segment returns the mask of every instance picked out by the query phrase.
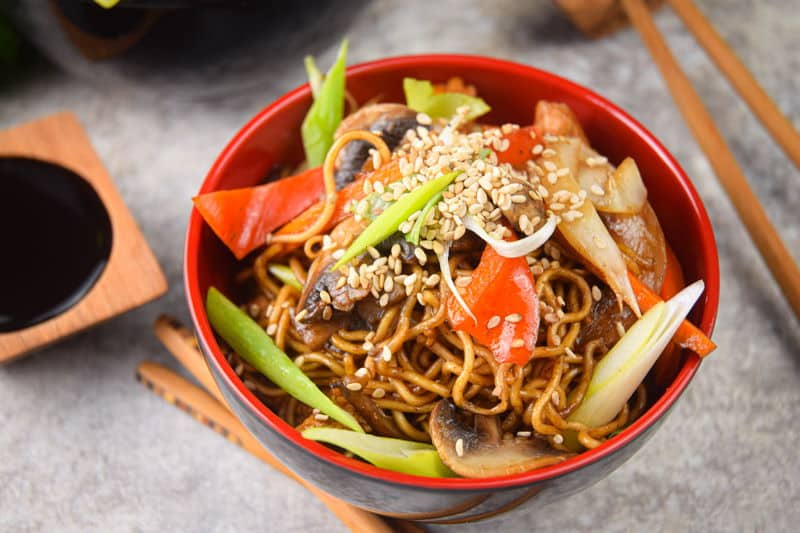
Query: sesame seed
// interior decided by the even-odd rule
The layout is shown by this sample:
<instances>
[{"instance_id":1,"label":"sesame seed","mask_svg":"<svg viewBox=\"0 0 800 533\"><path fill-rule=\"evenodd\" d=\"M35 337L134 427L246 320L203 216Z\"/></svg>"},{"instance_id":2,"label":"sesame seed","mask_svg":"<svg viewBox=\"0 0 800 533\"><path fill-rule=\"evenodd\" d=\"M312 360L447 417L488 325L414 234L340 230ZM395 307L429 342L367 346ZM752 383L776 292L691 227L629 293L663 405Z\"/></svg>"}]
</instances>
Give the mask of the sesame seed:
<instances>
[{"instance_id":1,"label":"sesame seed","mask_svg":"<svg viewBox=\"0 0 800 533\"><path fill-rule=\"evenodd\" d=\"M560 168L556 173L556 174L558 177L562 177L566 176L570 174L570 172L569 168Z\"/></svg>"},{"instance_id":2,"label":"sesame seed","mask_svg":"<svg viewBox=\"0 0 800 533\"><path fill-rule=\"evenodd\" d=\"M381 355L383 360L387 362L391 361L392 357L392 353L388 345L384 345L382 349L382 351Z\"/></svg>"},{"instance_id":3,"label":"sesame seed","mask_svg":"<svg viewBox=\"0 0 800 533\"><path fill-rule=\"evenodd\" d=\"M523 318L521 314L517 313L512 313L514 314L510 314L505 317L505 321L512 323L516 323L520 322Z\"/></svg>"},{"instance_id":4,"label":"sesame seed","mask_svg":"<svg viewBox=\"0 0 800 533\"><path fill-rule=\"evenodd\" d=\"M529 437L533 434L532 433L531 431L519 431L515 434L519 437L523 437L524 438Z\"/></svg>"},{"instance_id":5,"label":"sesame seed","mask_svg":"<svg viewBox=\"0 0 800 533\"><path fill-rule=\"evenodd\" d=\"M626 331L623 325L619 320L615 324L616 330L619 336L621 337L625 335Z\"/></svg>"},{"instance_id":6,"label":"sesame seed","mask_svg":"<svg viewBox=\"0 0 800 533\"><path fill-rule=\"evenodd\" d=\"M372 393L372 397L376 399L380 399L386 396L386 392L384 389L380 388L376 388Z\"/></svg>"},{"instance_id":7,"label":"sesame seed","mask_svg":"<svg viewBox=\"0 0 800 533\"><path fill-rule=\"evenodd\" d=\"M295 317L295 319L297 322L301 322L305 317L307 315L307 311L306 309L302 309Z\"/></svg>"},{"instance_id":8,"label":"sesame seed","mask_svg":"<svg viewBox=\"0 0 800 533\"><path fill-rule=\"evenodd\" d=\"M600 156L596 156L598 157L588 157L586 160L587 165L591 167L594 167L603 165L607 163L608 161L606 157Z\"/></svg>"},{"instance_id":9,"label":"sesame seed","mask_svg":"<svg viewBox=\"0 0 800 533\"><path fill-rule=\"evenodd\" d=\"M542 157L548 158L552 157L556 155L556 151L550 148L546 148L542 153Z\"/></svg>"},{"instance_id":10,"label":"sesame seed","mask_svg":"<svg viewBox=\"0 0 800 533\"><path fill-rule=\"evenodd\" d=\"M360 377L366 377L370 374L367 368L361 367L363 368L359 368L355 373L355 376Z\"/></svg>"},{"instance_id":11,"label":"sesame seed","mask_svg":"<svg viewBox=\"0 0 800 533\"><path fill-rule=\"evenodd\" d=\"M488 329L492 329L496 327L500 324L501 320L501 316L495 315L489 319L487 323L487 327Z\"/></svg>"},{"instance_id":12,"label":"sesame seed","mask_svg":"<svg viewBox=\"0 0 800 533\"><path fill-rule=\"evenodd\" d=\"M275 323L268 325L266 332L269 336L274 336L277 331L278 325Z\"/></svg>"},{"instance_id":13,"label":"sesame seed","mask_svg":"<svg viewBox=\"0 0 800 533\"><path fill-rule=\"evenodd\" d=\"M368 252L373 259L377 259L380 257L380 253L377 249L370 245L367 249Z\"/></svg>"},{"instance_id":14,"label":"sesame seed","mask_svg":"<svg viewBox=\"0 0 800 533\"><path fill-rule=\"evenodd\" d=\"M380 297L379 301L379 305L382 307L386 307L388 305L389 295L385 293Z\"/></svg>"},{"instance_id":15,"label":"sesame seed","mask_svg":"<svg viewBox=\"0 0 800 533\"><path fill-rule=\"evenodd\" d=\"M470 284L472 280L472 276L459 276L455 281L455 285L462 288L466 287Z\"/></svg>"},{"instance_id":16,"label":"sesame seed","mask_svg":"<svg viewBox=\"0 0 800 533\"><path fill-rule=\"evenodd\" d=\"M431 274L425 281L425 285L428 287L434 287L439 283L440 279L440 275L438 274Z\"/></svg>"},{"instance_id":17,"label":"sesame seed","mask_svg":"<svg viewBox=\"0 0 800 533\"><path fill-rule=\"evenodd\" d=\"M362 348L367 351L371 351L374 347L374 344L370 341L366 340L362 345Z\"/></svg>"},{"instance_id":18,"label":"sesame seed","mask_svg":"<svg viewBox=\"0 0 800 533\"><path fill-rule=\"evenodd\" d=\"M339 249L335 251L331 254L332 258L337 260L344 256L345 250L343 249Z\"/></svg>"},{"instance_id":19,"label":"sesame seed","mask_svg":"<svg viewBox=\"0 0 800 533\"><path fill-rule=\"evenodd\" d=\"M428 125L432 124L432 120L430 116L425 113L418 113L416 117L416 121L420 124L423 125Z\"/></svg>"},{"instance_id":20,"label":"sesame seed","mask_svg":"<svg viewBox=\"0 0 800 533\"><path fill-rule=\"evenodd\" d=\"M543 145L539 144L536 144L532 149L531 151L533 155L537 155L543 152L544 148Z\"/></svg>"},{"instance_id":21,"label":"sesame seed","mask_svg":"<svg viewBox=\"0 0 800 533\"><path fill-rule=\"evenodd\" d=\"M333 312L331 307L328 305L326 305L323 310L322 314L322 318L325 320L330 320L332 317Z\"/></svg>"},{"instance_id":22,"label":"sesame seed","mask_svg":"<svg viewBox=\"0 0 800 533\"><path fill-rule=\"evenodd\" d=\"M414 254L418 261L419 261L420 265L425 265L427 261L427 257L424 251L420 247L416 247L414 251Z\"/></svg>"},{"instance_id":23,"label":"sesame seed","mask_svg":"<svg viewBox=\"0 0 800 533\"><path fill-rule=\"evenodd\" d=\"M347 284L347 277L343 276L341 276L337 281L335 287L337 290L342 288L343 286Z\"/></svg>"},{"instance_id":24,"label":"sesame seed","mask_svg":"<svg viewBox=\"0 0 800 533\"><path fill-rule=\"evenodd\" d=\"M315 420L320 421L327 421L329 418L329 416L325 414L318 413L314 415Z\"/></svg>"},{"instance_id":25,"label":"sesame seed","mask_svg":"<svg viewBox=\"0 0 800 533\"><path fill-rule=\"evenodd\" d=\"M351 382L353 383L348 383L346 386L347 389L353 391L359 391L363 388L362 387L361 383L355 382Z\"/></svg>"},{"instance_id":26,"label":"sesame seed","mask_svg":"<svg viewBox=\"0 0 800 533\"><path fill-rule=\"evenodd\" d=\"M394 244L391 249L391 253L392 257L396 258L400 256L401 250L401 248L399 244Z\"/></svg>"},{"instance_id":27,"label":"sesame seed","mask_svg":"<svg viewBox=\"0 0 800 533\"><path fill-rule=\"evenodd\" d=\"M553 442L555 442L557 444L562 444L564 441L564 439L562 435L560 434L557 434L553 435Z\"/></svg>"},{"instance_id":28,"label":"sesame seed","mask_svg":"<svg viewBox=\"0 0 800 533\"><path fill-rule=\"evenodd\" d=\"M324 303L329 304L331 303L331 298L330 294L326 291L325 290L321 290L319 294L320 298Z\"/></svg>"},{"instance_id":29,"label":"sesame seed","mask_svg":"<svg viewBox=\"0 0 800 533\"><path fill-rule=\"evenodd\" d=\"M544 169L550 172L556 172L558 168L553 162L549 161L544 161L543 164Z\"/></svg>"},{"instance_id":30,"label":"sesame seed","mask_svg":"<svg viewBox=\"0 0 800 533\"><path fill-rule=\"evenodd\" d=\"M464 453L464 443L462 438L458 438L455 444L455 450L457 454L459 457L463 457Z\"/></svg>"},{"instance_id":31,"label":"sesame seed","mask_svg":"<svg viewBox=\"0 0 800 533\"><path fill-rule=\"evenodd\" d=\"M594 300L598 302L600 301L602 297L602 293L600 289L595 285L593 285L591 289L592 296Z\"/></svg>"},{"instance_id":32,"label":"sesame seed","mask_svg":"<svg viewBox=\"0 0 800 533\"><path fill-rule=\"evenodd\" d=\"M594 194L598 196L604 196L605 192L603 188L597 184L592 184L591 188L590 186L590 191Z\"/></svg>"},{"instance_id":33,"label":"sesame seed","mask_svg":"<svg viewBox=\"0 0 800 533\"><path fill-rule=\"evenodd\" d=\"M524 340L519 338L517 338L512 341L511 346L513 348L518 348L523 346L524 344Z\"/></svg>"}]
</instances>

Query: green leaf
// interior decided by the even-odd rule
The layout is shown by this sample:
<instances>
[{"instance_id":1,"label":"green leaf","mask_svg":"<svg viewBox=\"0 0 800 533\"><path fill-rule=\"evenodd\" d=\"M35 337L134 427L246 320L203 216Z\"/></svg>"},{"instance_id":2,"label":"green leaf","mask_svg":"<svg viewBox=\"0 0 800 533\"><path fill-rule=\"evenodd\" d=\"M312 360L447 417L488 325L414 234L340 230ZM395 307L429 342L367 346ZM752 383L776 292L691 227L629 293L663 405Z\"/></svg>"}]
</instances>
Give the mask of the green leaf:
<instances>
[{"instance_id":1,"label":"green leaf","mask_svg":"<svg viewBox=\"0 0 800 533\"><path fill-rule=\"evenodd\" d=\"M285 284L293 287L301 293L303 288L302 285L295 275L291 268L285 265L277 264L269 264L267 268L270 273L271 274Z\"/></svg>"},{"instance_id":2,"label":"green leaf","mask_svg":"<svg viewBox=\"0 0 800 533\"><path fill-rule=\"evenodd\" d=\"M343 117L345 100L345 79L346 59L348 44L346 38L342 43L338 56L334 64L328 72L301 126L301 134L308 167L318 166L322 164L328 151L333 143L334 134Z\"/></svg>"},{"instance_id":3,"label":"green leaf","mask_svg":"<svg viewBox=\"0 0 800 533\"><path fill-rule=\"evenodd\" d=\"M317 98L323 82L323 76L317 67L312 56L305 56L304 63L305 67L314 99Z\"/></svg>"},{"instance_id":4,"label":"green leaf","mask_svg":"<svg viewBox=\"0 0 800 533\"><path fill-rule=\"evenodd\" d=\"M454 171L423 184L411 191L389 206L362 231L349 247L345 253L330 270L335 270L346 264L352 259L367 250L368 247L379 243L396 231L399 227L410 215L424 207L426 203L430 198L446 188L463 171Z\"/></svg>"},{"instance_id":5,"label":"green leaf","mask_svg":"<svg viewBox=\"0 0 800 533\"><path fill-rule=\"evenodd\" d=\"M307 429L301 434L307 439L329 443L349 451L378 467L408 474L430 477L454 477L455 475L442 461L436 449L430 444L378 436L333 428L316 427Z\"/></svg>"},{"instance_id":6,"label":"green leaf","mask_svg":"<svg viewBox=\"0 0 800 533\"><path fill-rule=\"evenodd\" d=\"M431 118L443 118L448 119L454 116L458 108L464 106L470 107L466 117L469 121L488 113L492 109L480 98L460 93L450 93L434 94L434 87L429 81L410 78L404 78L403 85L407 105L410 109L428 114Z\"/></svg>"},{"instance_id":7,"label":"green leaf","mask_svg":"<svg viewBox=\"0 0 800 533\"><path fill-rule=\"evenodd\" d=\"M421 211L420 216L416 219L411 231L406 235L406 240L411 243L418 246L419 245L421 229L425 225L425 221L431 211L443 197L443 193L441 191L430 198Z\"/></svg>"},{"instance_id":8,"label":"green leaf","mask_svg":"<svg viewBox=\"0 0 800 533\"><path fill-rule=\"evenodd\" d=\"M206 309L209 320L214 329L231 347L239 355L274 383L293 397L311 407L316 409L355 431L364 432L355 418L336 404L313 383L272 340L259 325L215 288L211 287L207 292Z\"/></svg>"}]
</instances>

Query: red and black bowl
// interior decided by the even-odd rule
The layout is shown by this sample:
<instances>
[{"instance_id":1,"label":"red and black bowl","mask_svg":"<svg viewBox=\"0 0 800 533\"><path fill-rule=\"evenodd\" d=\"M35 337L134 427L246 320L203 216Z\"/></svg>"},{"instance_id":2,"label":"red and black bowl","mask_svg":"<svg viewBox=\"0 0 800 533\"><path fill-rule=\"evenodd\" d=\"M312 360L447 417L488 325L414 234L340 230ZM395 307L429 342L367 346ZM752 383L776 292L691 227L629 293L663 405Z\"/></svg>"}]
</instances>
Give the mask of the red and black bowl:
<instances>
[{"instance_id":1,"label":"red and black bowl","mask_svg":"<svg viewBox=\"0 0 800 533\"><path fill-rule=\"evenodd\" d=\"M600 446L555 465L517 475L478 479L435 479L387 471L343 455L303 437L258 400L239 379L223 355L204 310L205 295L211 285L231 294L237 263L196 210L191 213L185 247L185 286L196 333L208 364L230 407L262 444L292 470L328 492L355 505L385 515L441 523L461 523L495 516L501 513L528 511L592 485L619 467L653 435L698 370L701 360L694 354L685 351L675 378L657 394L644 414L621 433ZM405 76L442 82L457 75L473 85L493 109L483 120L492 123L532 123L535 103L541 99L566 102L575 112L594 146L616 164L629 155L637 161L667 240L678 256L687 280L704 279L706 291L689 318L709 335L716 317L719 292L719 269L715 240L706 211L687 175L654 136L621 109L589 90L557 76L524 65L482 57L451 55L429 55L391 58L349 67L346 87L361 103L379 95L383 101L403 101L402 81ZM202 185L199 193L255 185L276 165L301 161L300 124L313 99L308 85L302 85L262 110L234 136L215 162Z\"/></svg>"}]
</instances>

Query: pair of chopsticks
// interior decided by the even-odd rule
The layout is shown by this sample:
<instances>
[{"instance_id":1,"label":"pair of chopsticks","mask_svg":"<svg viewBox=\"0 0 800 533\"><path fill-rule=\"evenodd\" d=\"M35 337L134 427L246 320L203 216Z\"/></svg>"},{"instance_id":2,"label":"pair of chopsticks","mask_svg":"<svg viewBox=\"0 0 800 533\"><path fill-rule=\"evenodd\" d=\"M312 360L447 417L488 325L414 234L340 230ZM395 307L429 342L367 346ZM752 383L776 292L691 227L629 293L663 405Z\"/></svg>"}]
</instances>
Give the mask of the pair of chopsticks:
<instances>
[{"instance_id":1,"label":"pair of chopsticks","mask_svg":"<svg viewBox=\"0 0 800 533\"><path fill-rule=\"evenodd\" d=\"M154 326L155 334L171 353L202 386L204 390L165 366L154 362L144 361L137 369L137 379L159 396L189 414L194 418L277 470L301 484L313 494L352 531L362 533L424 533L423 529L409 522L381 517L353 506L328 494L289 470L265 449L227 407L221 394L197 346L192 333L170 317L160 316Z\"/></svg>"},{"instance_id":2,"label":"pair of chopsticks","mask_svg":"<svg viewBox=\"0 0 800 533\"><path fill-rule=\"evenodd\" d=\"M800 271L747 181L740 167L716 126L710 114L672 54L642 0L621 0L622 6L633 26L637 29L666 82L671 94L699 145L707 157L717 177L796 316L800 320ZM800 135L751 75L746 68L690 0L667 0L671 6L790 159L800 169Z\"/></svg>"}]
</instances>

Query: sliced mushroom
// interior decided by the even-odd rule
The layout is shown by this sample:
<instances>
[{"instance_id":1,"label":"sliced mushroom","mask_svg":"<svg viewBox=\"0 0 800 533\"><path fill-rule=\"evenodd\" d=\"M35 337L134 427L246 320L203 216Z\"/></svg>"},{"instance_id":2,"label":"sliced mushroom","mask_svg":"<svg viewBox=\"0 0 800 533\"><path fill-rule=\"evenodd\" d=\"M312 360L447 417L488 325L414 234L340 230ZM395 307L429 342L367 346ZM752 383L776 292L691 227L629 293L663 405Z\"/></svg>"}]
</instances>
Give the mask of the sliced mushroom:
<instances>
[{"instance_id":1,"label":"sliced mushroom","mask_svg":"<svg viewBox=\"0 0 800 533\"><path fill-rule=\"evenodd\" d=\"M666 270L666 241L658 219L650 204L647 201L638 213L629 215L621 214L601 213L600 216L612 237L620 248L629 270L656 293L660 293Z\"/></svg>"},{"instance_id":2,"label":"sliced mushroom","mask_svg":"<svg viewBox=\"0 0 800 533\"><path fill-rule=\"evenodd\" d=\"M414 252L415 246L406 240L405 236L400 232L395 232L375 247L382 255L387 256L391 253L391 250L396 243L400 248L400 253L399 257L405 262L413 261L415 257Z\"/></svg>"},{"instance_id":3,"label":"sliced mushroom","mask_svg":"<svg viewBox=\"0 0 800 533\"><path fill-rule=\"evenodd\" d=\"M380 134L390 150L394 149L403 138L408 130L419 126L416 117L417 113L402 104L383 103L365 106L344 119L335 133L337 138L347 132L357 130L366 130ZM352 141L341 151L337 161L335 179L338 189L353 181L356 174L361 171L363 166L369 155L370 144L364 141Z\"/></svg>"},{"instance_id":4,"label":"sliced mushroom","mask_svg":"<svg viewBox=\"0 0 800 533\"><path fill-rule=\"evenodd\" d=\"M353 327L358 321L358 315L351 312L356 303L369 295L369 289L354 288L347 284L339 286L339 280L343 275L337 270L331 271L330 267L336 262L329 254L321 254L312 264L309 270L306 284L297 306L297 312L306 311L301 321L295 320L296 329L301 335L304 341L313 351L324 345L336 331ZM323 291L327 292L327 298L321 295Z\"/></svg>"},{"instance_id":5,"label":"sliced mushroom","mask_svg":"<svg viewBox=\"0 0 800 533\"><path fill-rule=\"evenodd\" d=\"M499 206L504 215L516 230L525 235L530 235L546 223L546 209L544 203L539 197L531 183L525 180L517 178L508 178L513 183L523 187L512 196L524 196L524 200L520 202L513 202L507 203L503 206ZM524 214L528 222L525 223L525 228L522 227L521 222Z\"/></svg>"},{"instance_id":6,"label":"sliced mushroom","mask_svg":"<svg viewBox=\"0 0 800 533\"><path fill-rule=\"evenodd\" d=\"M371 432L381 436L403 439L407 437L399 430L393 419L384 413L371 398L360 391L352 391L346 388L344 383L339 383L333 390L332 396L336 402L342 404L336 397L340 396L350 405L360 421L366 422L367 427L371 428Z\"/></svg>"},{"instance_id":7,"label":"sliced mushroom","mask_svg":"<svg viewBox=\"0 0 800 533\"><path fill-rule=\"evenodd\" d=\"M479 415L471 415L461 411L448 399L442 399L431 413L429 427L432 440L443 462L455 472L466 477L487 477L517 474L560 462L573 454L552 450L546 442L533 438L509 438L503 439L498 418Z\"/></svg>"},{"instance_id":8,"label":"sliced mushroom","mask_svg":"<svg viewBox=\"0 0 800 533\"><path fill-rule=\"evenodd\" d=\"M613 291L604 284L599 284L600 299L593 302L588 315L582 322L576 342L578 351L582 351L588 342L594 340L599 340L604 350L608 350L615 345L620 338L618 322L625 331L636 321L636 317L626 304L620 311Z\"/></svg>"}]
</instances>

